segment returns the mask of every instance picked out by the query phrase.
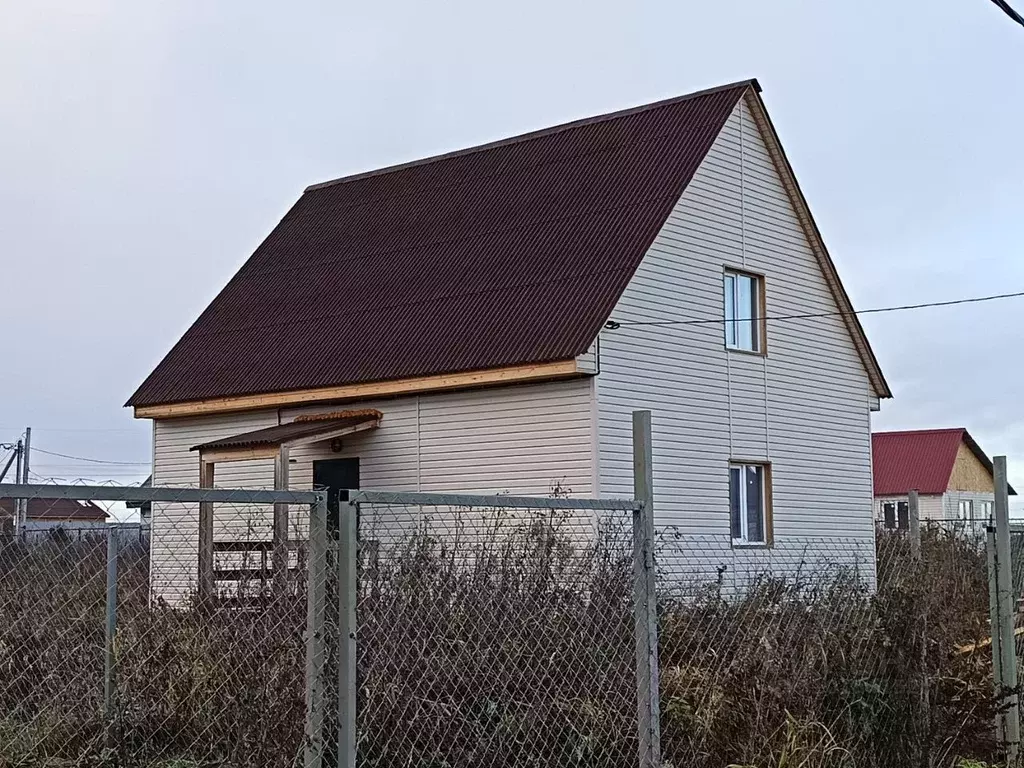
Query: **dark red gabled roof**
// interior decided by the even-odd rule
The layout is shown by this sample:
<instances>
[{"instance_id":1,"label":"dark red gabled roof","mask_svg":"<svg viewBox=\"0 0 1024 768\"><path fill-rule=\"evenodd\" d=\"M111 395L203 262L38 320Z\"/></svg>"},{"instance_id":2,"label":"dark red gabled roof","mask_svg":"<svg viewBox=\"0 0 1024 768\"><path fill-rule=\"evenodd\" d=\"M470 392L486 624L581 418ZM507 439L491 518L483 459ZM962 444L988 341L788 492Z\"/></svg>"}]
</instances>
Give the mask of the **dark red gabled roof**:
<instances>
[{"instance_id":1,"label":"dark red gabled roof","mask_svg":"<svg viewBox=\"0 0 1024 768\"><path fill-rule=\"evenodd\" d=\"M349 384L572 359L590 346L646 252L746 89L758 86L748 81L621 112L571 123L475 148L310 187L130 399L127 405L142 406Z\"/></svg>"},{"instance_id":2,"label":"dark red gabled roof","mask_svg":"<svg viewBox=\"0 0 1024 768\"><path fill-rule=\"evenodd\" d=\"M90 501L83 501L71 499L41 499L37 498L28 500L27 516L29 520L75 521L80 522L88 521L93 522L105 521L108 513L101 507ZM13 516L14 506L14 499L6 498L0 498L0 515L7 517Z\"/></svg>"},{"instance_id":3,"label":"dark red gabled roof","mask_svg":"<svg viewBox=\"0 0 1024 768\"><path fill-rule=\"evenodd\" d=\"M947 491L960 444L964 442L991 474L993 467L992 462L965 428L884 432L872 433L874 496L904 495L913 489L924 495L941 495ZM1010 488L1011 495L1016 493Z\"/></svg>"}]
</instances>

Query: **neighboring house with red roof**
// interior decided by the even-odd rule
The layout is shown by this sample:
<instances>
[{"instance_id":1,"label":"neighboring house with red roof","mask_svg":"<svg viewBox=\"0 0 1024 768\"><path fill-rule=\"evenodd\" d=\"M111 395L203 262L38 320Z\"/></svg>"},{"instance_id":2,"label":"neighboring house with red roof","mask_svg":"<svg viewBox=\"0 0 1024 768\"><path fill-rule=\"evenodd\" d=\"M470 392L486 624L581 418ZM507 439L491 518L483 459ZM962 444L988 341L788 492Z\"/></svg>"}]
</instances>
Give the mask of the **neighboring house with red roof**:
<instances>
[{"instance_id":1,"label":"neighboring house with red roof","mask_svg":"<svg viewBox=\"0 0 1024 768\"><path fill-rule=\"evenodd\" d=\"M372 488L549 495L556 486L582 498L632 496L631 411L652 409L657 522L720 544L724 564L743 564L752 550L778 542L846 537L873 559L870 412L891 394L767 114L757 81L747 81L310 187L128 401L137 417L154 420L153 486L210 484L215 466L218 485ZM185 505L154 505L152 516L154 578L194 579L195 558L179 547L196 539L198 511ZM769 324L764 316L810 314L814 317Z\"/></svg>"},{"instance_id":2,"label":"neighboring house with red roof","mask_svg":"<svg viewBox=\"0 0 1024 768\"><path fill-rule=\"evenodd\" d=\"M877 520L888 528L906 528L908 524L908 499L910 490L918 490L920 519L985 523L991 518L994 499L993 465L990 459L965 428L883 432L872 434L875 507Z\"/></svg>"},{"instance_id":3,"label":"neighboring house with red roof","mask_svg":"<svg viewBox=\"0 0 1024 768\"><path fill-rule=\"evenodd\" d=\"M22 530L24 538L31 539L49 535L59 530L74 539L89 535L105 535L107 524L107 512L101 507L90 501L66 499L29 499L27 506L27 512ZM15 499L0 498L0 529L9 536L14 530Z\"/></svg>"}]
</instances>

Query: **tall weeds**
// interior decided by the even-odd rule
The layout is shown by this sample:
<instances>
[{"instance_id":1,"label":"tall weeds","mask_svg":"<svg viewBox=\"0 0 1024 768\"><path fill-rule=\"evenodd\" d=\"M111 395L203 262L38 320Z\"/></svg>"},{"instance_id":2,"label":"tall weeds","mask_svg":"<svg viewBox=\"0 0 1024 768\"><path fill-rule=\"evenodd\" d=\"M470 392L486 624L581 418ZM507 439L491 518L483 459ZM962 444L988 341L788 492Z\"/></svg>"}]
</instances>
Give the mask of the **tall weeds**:
<instances>
[{"instance_id":1,"label":"tall weeds","mask_svg":"<svg viewBox=\"0 0 1024 768\"><path fill-rule=\"evenodd\" d=\"M659 607L663 757L675 768L823 768L949 766L961 757L995 762L990 657L982 641L988 637L984 557L973 543L934 529L924 534L921 563L915 563L903 538L879 536L877 589L870 589L842 569L810 579L762 577L740 595L726 596L712 584L698 596L663 600ZM359 750L362 765L437 768L461 766L563 766L606 768L635 765L637 750L635 655L631 543L622 532L603 530L596 539L570 535L547 519L494 535L447 538L422 530L362 561L359 590ZM68 764L294 766L303 745L305 596L267 597L249 609L173 607L149 600L146 552L128 551L121 562L116 723L112 743L106 744L102 707L105 550L100 544L56 542L0 548L0 766Z\"/></svg>"}]
</instances>

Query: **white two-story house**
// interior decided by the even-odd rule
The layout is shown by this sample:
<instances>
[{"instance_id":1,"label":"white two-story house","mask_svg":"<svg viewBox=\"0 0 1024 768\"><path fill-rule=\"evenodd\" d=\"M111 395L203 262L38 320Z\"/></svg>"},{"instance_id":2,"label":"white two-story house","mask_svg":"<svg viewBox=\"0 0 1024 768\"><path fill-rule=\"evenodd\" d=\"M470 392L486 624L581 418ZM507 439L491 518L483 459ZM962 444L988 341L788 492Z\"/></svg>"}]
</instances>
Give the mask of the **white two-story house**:
<instances>
[{"instance_id":1,"label":"white two-story house","mask_svg":"<svg viewBox=\"0 0 1024 768\"><path fill-rule=\"evenodd\" d=\"M632 494L631 411L652 410L656 522L720 545L723 560L788 542L873 541L870 413L891 394L771 124L756 81L747 81L311 186L129 400L136 417L153 420L153 485L211 484L239 486L308 488L313 486L549 495L555 487L579 497L627 497ZM198 510L182 505L155 505L152 514L153 577L171 559L190 573Z\"/></svg>"}]
</instances>

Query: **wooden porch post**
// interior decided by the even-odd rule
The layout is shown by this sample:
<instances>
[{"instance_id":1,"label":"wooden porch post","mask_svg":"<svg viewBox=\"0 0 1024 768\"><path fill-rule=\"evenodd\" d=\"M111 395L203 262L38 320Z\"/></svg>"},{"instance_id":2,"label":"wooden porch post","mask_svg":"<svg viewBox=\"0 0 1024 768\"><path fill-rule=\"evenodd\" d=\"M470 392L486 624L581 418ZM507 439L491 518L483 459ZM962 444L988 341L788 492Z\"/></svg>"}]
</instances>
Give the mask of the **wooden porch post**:
<instances>
[{"instance_id":1,"label":"wooden porch post","mask_svg":"<svg viewBox=\"0 0 1024 768\"><path fill-rule=\"evenodd\" d=\"M205 603L214 596L214 581L213 577L214 563L214 511L212 502L199 502L198 563L198 589L200 601ZM207 460L200 454L200 488L214 488L214 463Z\"/></svg>"},{"instance_id":2,"label":"wooden porch post","mask_svg":"<svg viewBox=\"0 0 1024 768\"><path fill-rule=\"evenodd\" d=\"M286 593L288 581L288 566L289 550L288 539L289 505L277 502L274 506L272 547L272 587L274 594L281 595ZM289 490L289 448L285 445L280 445L274 467L274 490Z\"/></svg>"}]
</instances>

